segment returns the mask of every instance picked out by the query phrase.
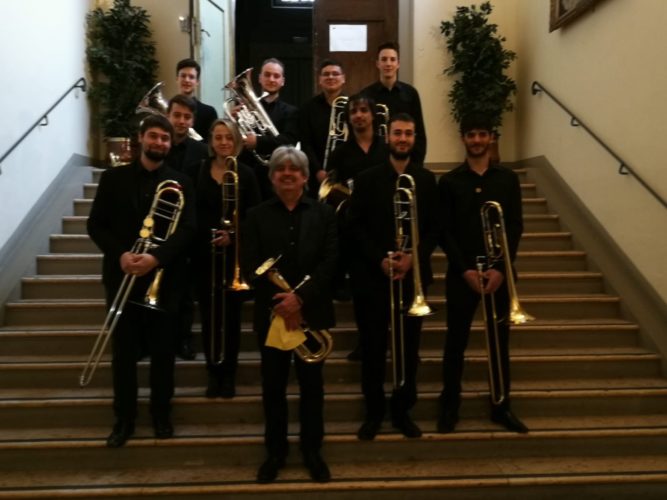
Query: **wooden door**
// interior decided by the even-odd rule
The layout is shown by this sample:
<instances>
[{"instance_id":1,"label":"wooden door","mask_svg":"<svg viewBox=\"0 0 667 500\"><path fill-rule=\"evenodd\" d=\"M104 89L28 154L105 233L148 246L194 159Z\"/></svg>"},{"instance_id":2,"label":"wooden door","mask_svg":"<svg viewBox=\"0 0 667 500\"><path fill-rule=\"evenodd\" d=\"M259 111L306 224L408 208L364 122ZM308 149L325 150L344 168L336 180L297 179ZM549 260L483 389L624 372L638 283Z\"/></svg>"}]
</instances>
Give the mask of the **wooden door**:
<instances>
[{"instance_id":1,"label":"wooden door","mask_svg":"<svg viewBox=\"0 0 667 500\"><path fill-rule=\"evenodd\" d=\"M315 0L313 12L313 43L314 65L313 70L315 86L317 83L317 69L322 59L333 58L340 61L346 73L346 94L352 95L379 78L375 64L377 47L386 41L398 42L398 0ZM330 42L329 33L331 25L365 25L367 34L366 47L366 52L330 51ZM316 87L314 93L320 92Z\"/></svg>"}]
</instances>

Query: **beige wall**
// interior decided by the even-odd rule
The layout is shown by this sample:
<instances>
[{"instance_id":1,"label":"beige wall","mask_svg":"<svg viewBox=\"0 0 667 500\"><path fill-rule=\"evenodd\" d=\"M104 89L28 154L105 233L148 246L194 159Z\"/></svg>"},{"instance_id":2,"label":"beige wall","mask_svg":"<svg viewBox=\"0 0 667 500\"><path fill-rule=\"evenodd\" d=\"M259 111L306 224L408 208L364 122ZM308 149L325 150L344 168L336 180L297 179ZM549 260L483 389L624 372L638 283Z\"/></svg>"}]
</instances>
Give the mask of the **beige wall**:
<instances>
[{"instance_id":1,"label":"beige wall","mask_svg":"<svg viewBox=\"0 0 667 500\"><path fill-rule=\"evenodd\" d=\"M451 77L443 76L443 71L450 63L450 57L446 50L444 38L440 32L440 23L453 17L457 5L476 3L480 2L463 2L459 0L413 0L412 60L413 74L412 82L420 93L425 118L428 140L427 162L457 162L462 160L464 154L457 131L457 126L452 120L447 95L451 87ZM491 21L499 25L499 34L507 38L506 48L517 51L516 26L516 17L517 0L495 1ZM507 161L516 161L516 140L515 125L516 113L506 113L504 119L500 148L503 159ZM515 78L519 60L510 67L509 74ZM409 55L403 53L402 60Z\"/></svg>"},{"instance_id":2,"label":"beige wall","mask_svg":"<svg viewBox=\"0 0 667 500\"><path fill-rule=\"evenodd\" d=\"M156 42L156 57L159 63L158 81L165 81L165 87L162 92L167 99L177 93L175 68L178 61L185 58L190 57L190 41L189 34L180 31L178 20L179 16L187 17L189 13L189 0L132 0L132 4L145 8L151 17L151 28L153 32L153 38Z\"/></svg>"},{"instance_id":3,"label":"beige wall","mask_svg":"<svg viewBox=\"0 0 667 500\"><path fill-rule=\"evenodd\" d=\"M667 155L667 143L662 135L667 114L667 67L664 63L664 50L667 40L663 24L667 18L667 3L663 0L604 0L596 9L563 29L548 34L549 1L517 0L518 49L520 56L518 82L522 91L519 96L517 118L521 133L518 142L517 157L522 159L544 154L662 297L667 302L667 267L663 264L667 248L667 210L656 202L632 177L617 175L618 164L580 130L569 126L569 118L545 97L531 97L529 90L532 80L539 80L555 94L637 171L641 176L667 199L667 177L663 172Z\"/></svg>"}]
</instances>

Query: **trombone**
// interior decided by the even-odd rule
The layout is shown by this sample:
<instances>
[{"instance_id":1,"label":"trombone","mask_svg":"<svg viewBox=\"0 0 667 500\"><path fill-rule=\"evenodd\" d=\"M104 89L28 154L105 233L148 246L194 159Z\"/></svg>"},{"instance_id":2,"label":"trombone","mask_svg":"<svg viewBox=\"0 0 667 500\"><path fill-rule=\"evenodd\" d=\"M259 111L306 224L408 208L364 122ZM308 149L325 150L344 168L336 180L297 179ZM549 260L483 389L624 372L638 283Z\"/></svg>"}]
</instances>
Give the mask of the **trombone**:
<instances>
[{"instance_id":1,"label":"trombone","mask_svg":"<svg viewBox=\"0 0 667 500\"><path fill-rule=\"evenodd\" d=\"M504 272L507 285L509 301L509 321L516 325L536 319L523 310L519 302L516 289L504 220L503 211L500 203L493 201L486 201L480 209L486 255L477 260L478 279L480 288L488 358L489 380L492 404L499 405L506 399L505 383L503 375L502 357L500 352L498 319L495 301L495 294L490 294L488 301L490 315L487 309L487 300L483 291L485 285L484 280L484 260L489 267L502 260L504 261Z\"/></svg>"},{"instance_id":2,"label":"trombone","mask_svg":"<svg viewBox=\"0 0 667 500\"><path fill-rule=\"evenodd\" d=\"M222 229L226 230L234 239L233 273L231 285L227 283L227 248L221 249L211 242L211 310L210 314L211 328L210 344L211 362L215 364L221 364L225 340L225 333L226 306L224 298L227 292L241 292L250 290L249 285L243 281L240 269L240 227L239 216L240 190L237 159L231 156L226 158L226 168L223 174L221 186L222 210L220 223ZM222 311L219 330L215 326L216 309L215 305L219 299ZM220 297L217 294L217 277L219 273L221 277ZM212 241L216 236L216 229L211 229ZM217 336L221 340L217 349L215 343ZM218 254L220 258L220 269L218 269Z\"/></svg>"},{"instance_id":3,"label":"trombone","mask_svg":"<svg viewBox=\"0 0 667 500\"><path fill-rule=\"evenodd\" d=\"M393 385L395 390L405 385L405 333L404 316L421 317L433 314L433 310L426 302L421 281L419 258L419 231L417 211L416 185L413 177L408 174L400 174L397 180L393 199L396 251L387 253L390 261L389 270L389 285L391 324L392 364ZM396 252L411 253L414 295L412 303L408 309L404 309L403 290L403 281L399 279L397 284L394 283L394 271L392 263Z\"/></svg>"},{"instance_id":4,"label":"trombone","mask_svg":"<svg viewBox=\"0 0 667 500\"><path fill-rule=\"evenodd\" d=\"M333 340L328 330L311 330L307 325L303 324L301 326L306 339L303 343L294 348L295 353L306 363L318 363L323 361L330 353L333 347ZM286 280L275 267L275 265L281 256L268 259L255 270L255 276L258 277L266 274L269 281L285 292L291 293L297 290L311 279L309 275L304 276L301 282L293 288L288 284ZM309 343L317 346L315 350L308 346Z\"/></svg>"},{"instance_id":5,"label":"trombone","mask_svg":"<svg viewBox=\"0 0 667 500\"><path fill-rule=\"evenodd\" d=\"M168 239L171 234L176 230L185 202L182 187L175 180L165 180L158 185L148 214L143 221L143 226L139 233L139 237L131 248L129 252L140 254L155 248ZM123 312L136 280L136 275L125 274L123 279L90 354L85 364L79 380L80 387L85 387L90 383L108 342ZM164 268L158 268L150 285L145 295L144 301L140 305L153 309L159 309L158 299Z\"/></svg>"}]
</instances>

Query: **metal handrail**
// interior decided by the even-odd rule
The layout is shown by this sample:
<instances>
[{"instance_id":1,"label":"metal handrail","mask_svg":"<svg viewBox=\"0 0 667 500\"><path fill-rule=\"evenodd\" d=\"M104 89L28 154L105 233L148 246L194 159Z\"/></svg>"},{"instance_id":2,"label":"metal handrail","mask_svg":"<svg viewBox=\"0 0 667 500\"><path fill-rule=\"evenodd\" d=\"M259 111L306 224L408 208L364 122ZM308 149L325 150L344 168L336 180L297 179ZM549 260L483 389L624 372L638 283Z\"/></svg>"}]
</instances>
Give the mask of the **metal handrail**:
<instances>
[{"instance_id":1,"label":"metal handrail","mask_svg":"<svg viewBox=\"0 0 667 500\"><path fill-rule=\"evenodd\" d=\"M574 127L581 127L606 151L620 164L617 172L621 175L632 175L663 207L667 208L667 202L633 169L615 152L605 143L586 125L557 98L547 89L543 85L537 81L533 81L531 88L532 95L543 92L548 96L562 109L570 116L570 125Z\"/></svg>"},{"instance_id":2,"label":"metal handrail","mask_svg":"<svg viewBox=\"0 0 667 500\"><path fill-rule=\"evenodd\" d=\"M85 93L87 89L87 83L84 77L81 77L65 91L61 97L44 113L40 117L0 158L0 174L2 173L1 164L33 130L39 126L48 126L48 116L54 108L58 106L63 99L73 90L79 88Z\"/></svg>"}]
</instances>

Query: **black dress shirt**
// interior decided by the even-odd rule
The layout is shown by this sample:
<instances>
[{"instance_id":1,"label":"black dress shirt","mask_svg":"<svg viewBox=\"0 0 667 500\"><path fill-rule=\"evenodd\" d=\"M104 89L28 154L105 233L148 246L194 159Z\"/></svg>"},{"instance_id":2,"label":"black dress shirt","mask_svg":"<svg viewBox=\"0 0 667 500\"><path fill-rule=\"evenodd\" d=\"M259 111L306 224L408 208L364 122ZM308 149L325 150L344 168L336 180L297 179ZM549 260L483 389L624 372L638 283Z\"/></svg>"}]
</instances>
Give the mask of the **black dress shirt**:
<instances>
[{"instance_id":1,"label":"black dress shirt","mask_svg":"<svg viewBox=\"0 0 667 500\"><path fill-rule=\"evenodd\" d=\"M184 140L177 144L172 144L168 154L165 159L165 163L177 171L184 172L189 165L199 162L209 156L208 147L205 142L199 141L187 136Z\"/></svg>"},{"instance_id":2,"label":"black dress shirt","mask_svg":"<svg viewBox=\"0 0 667 500\"><path fill-rule=\"evenodd\" d=\"M386 162L388 155L388 147L384 139L376 135L367 153L361 148L355 139L352 133L347 141L337 146L335 150L331 153L327 167L327 171L336 170L335 180L339 182L345 183L350 179L354 180L359 173L370 167Z\"/></svg>"},{"instance_id":3,"label":"black dress shirt","mask_svg":"<svg viewBox=\"0 0 667 500\"><path fill-rule=\"evenodd\" d=\"M213 123L218 117L217 112L214 107L203 103L194 97L196 105L196 109L193 127L198 134L203 138L203 142L207 143L210 130Z\"/></svg>"},{"instance_id":4,"label":"black dress shirt","mask_svg":"<svg viewBox=\"0 0 667 500\"><path fill-rule=\"evenodd\" d=\"M439 195L444 221L440 244L448 256L450 271L461 273L467 270L476 269L476 257L486 255L480 211L481 206L487 201L499 201L504 213L504 219L511 259L514 261L523 229L521 192L519 180L514 171L493 163L481 176L472 171L466 162L441 177L438 185ZM492 267L504 271L504 262L500 261Z\"/></svg>"},{"instance_id":5,"label":"black dress shirt","mask_svg":"<svg viewBox=\"0 0 667 500\"><path fill-rule=\"evenodd\" d=\"M312 180L318 171L322 170L329 129L330 116L332 107L327 101L322 92L304 103L299 110L298 122L299 126L299 135L301 143L301 149L307 155L309 160L310 176ZM311 183L310 185L311 189L315 185Z\"/></svg>"},{"instance_id":6,"label":"black dress shirt","mask_svg":"<svg viewBox=\"0 0 667 500\"><path fill-rule=\"evenodd\" d=\"M415 145L413 151L412 158L416 163L423 164L426 155L427 145L427 141L425 127L420 99L418 91L413 87L405 82L397 81L391 89L385 87L382 83L378 81L365 88L362 93L370 97L378 104L385 104L389 109L390 117L402 112L407 113L414 118L416 129Z\"/></svg>"}]
</instances>

